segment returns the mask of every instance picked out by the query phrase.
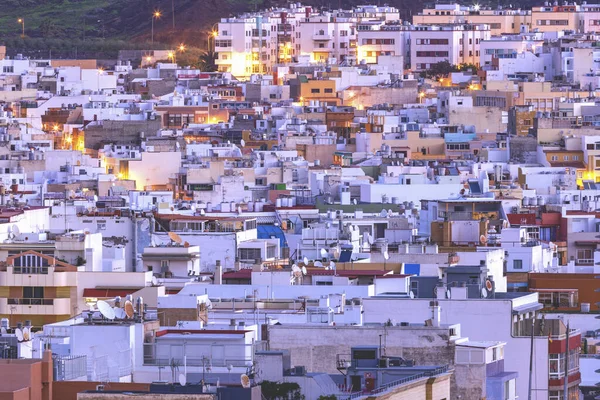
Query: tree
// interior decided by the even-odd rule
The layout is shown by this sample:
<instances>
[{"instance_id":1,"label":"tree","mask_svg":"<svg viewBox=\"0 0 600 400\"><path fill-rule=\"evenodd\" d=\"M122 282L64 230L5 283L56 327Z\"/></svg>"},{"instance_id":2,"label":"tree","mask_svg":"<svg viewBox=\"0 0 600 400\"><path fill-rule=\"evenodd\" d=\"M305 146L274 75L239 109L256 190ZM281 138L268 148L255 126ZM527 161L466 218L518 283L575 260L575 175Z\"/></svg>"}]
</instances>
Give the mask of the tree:
<instances>
[{"instance_id":1,"label":"tree","mask_svg":"<svg viewBox=\"0 0 600 400\"><path fill-rule=\"evenodd\" d=\"M55 20L49 18L45 18L41 23L39 28L41 33L44 37L53 36L61 36L62 32L62 31L61 27L57 24Z\"/></svg>"},{"instance_id":2,"label":"tree","mask_svg":"<svg viewBox=\"0 0 600 400\"><path fill-rule=\"evenodd\" d=\"M432 64L428 70L423 72L422 75L423 77L438 80L449 75L450 73L455 71L456 69L447 59L438 63Z\"/></svg>"},{"instance_id":3,"label":"tree","mask_svg":"<svg viewBox=\"0 0 600 400\"><path fill-rule=\"evenodd\" d=\"M292 382L283 382L281 383L269 381L262 381L261 386L262 395L268 400L304 400L305 396L301 394L300 390L300 386L296 383Z\"/></svg>"},{"instance_id":4,"label":"tree","mask_svg":"<svg viewBox=\"0 0 600 400\"><path fill-rule=\"evenodd\" d=\"M200 70L206 72L213 72L217 70L217 66L215 62L217 55L214 51L209 50L201 54L198 61L199 65L198 65Z\"/></svg>"}]
</instances>

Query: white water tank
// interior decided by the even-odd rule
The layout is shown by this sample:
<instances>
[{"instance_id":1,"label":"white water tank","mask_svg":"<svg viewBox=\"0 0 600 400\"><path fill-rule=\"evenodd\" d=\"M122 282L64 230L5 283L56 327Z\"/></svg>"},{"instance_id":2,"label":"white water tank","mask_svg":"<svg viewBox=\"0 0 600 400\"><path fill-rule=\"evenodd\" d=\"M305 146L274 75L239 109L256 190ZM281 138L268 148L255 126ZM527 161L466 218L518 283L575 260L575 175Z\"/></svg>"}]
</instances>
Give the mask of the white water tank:
<instances>
[{"instance_id":1,"label":"white water tank","mask_svg":"<svg viewBox=\"0 0 600 400\"><path fill-rule=\"evenodd\" d=\"M526 207L530 205L530 201L529 197L524 197L522 203L523 206Z\"/></svg>"}]
</instances>

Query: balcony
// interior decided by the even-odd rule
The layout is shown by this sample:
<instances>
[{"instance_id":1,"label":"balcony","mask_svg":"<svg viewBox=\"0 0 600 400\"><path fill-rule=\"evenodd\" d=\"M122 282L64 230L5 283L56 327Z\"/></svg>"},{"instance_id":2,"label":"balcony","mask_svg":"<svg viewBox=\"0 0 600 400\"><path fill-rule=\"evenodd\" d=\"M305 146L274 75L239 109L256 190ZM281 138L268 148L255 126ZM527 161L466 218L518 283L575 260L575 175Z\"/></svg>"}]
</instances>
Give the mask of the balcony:
<instances>
[{"instance_id":1,"label":"balcony","mask_svg":"<svg viewBox=\"0 0 600 400\"><path fill-rule=\"evenodd\" d=\"M71 300L68 298L42 299L38 298L25 298L13 299L0 298L0 314L31 315L71 315Z\"/></svg>"},{"instance_id":2,"label":"balcony","mask_svg":"<svg viewBox=\"0 0 600 400\"><path fill-rule=\"evenodd\" d=\"M312 39L315 41L328 41L332 39L332 37L330 34L326 33L315 33L314 35L313 33Z\"/></svg>"}]
</instances>

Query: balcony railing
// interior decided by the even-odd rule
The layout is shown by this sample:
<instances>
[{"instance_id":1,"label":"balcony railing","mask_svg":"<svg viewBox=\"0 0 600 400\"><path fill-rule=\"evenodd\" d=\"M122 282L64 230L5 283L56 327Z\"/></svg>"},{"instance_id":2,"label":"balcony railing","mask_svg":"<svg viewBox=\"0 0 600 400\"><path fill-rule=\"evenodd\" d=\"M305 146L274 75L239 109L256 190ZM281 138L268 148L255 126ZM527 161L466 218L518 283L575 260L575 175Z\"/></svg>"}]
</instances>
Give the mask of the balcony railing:
<instances>
[{"instance_id":1,"label":"balcony railing","mask_svg":"<svg viewBox=\"0 0 600 400\"><path fill-rule=\"evenodd\" d=\"M39 266L35 267L29 266L16 266L14 267L13 268L13 274L42 274L47 275L48 273L48 267L46 266Z\"/></svg>"},{"instance_id":2,"label":"balcony railing","mask_svg":"<svg viewBox=\"0 0 600 400\"><path fill-rule=\"evenodd\" d=\"M31 298L9 298L6 302L10 305L54 305L54 299Z\"/></svg>"}]
</instances>

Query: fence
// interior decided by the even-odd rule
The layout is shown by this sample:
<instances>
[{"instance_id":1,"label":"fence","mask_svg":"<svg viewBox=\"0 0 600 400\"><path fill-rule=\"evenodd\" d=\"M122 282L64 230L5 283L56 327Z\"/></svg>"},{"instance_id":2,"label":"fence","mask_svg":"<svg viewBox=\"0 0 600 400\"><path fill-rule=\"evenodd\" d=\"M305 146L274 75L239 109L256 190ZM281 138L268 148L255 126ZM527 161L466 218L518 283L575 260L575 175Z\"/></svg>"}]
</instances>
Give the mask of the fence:
<instances>
[{"instance_id":1,"label":"fence","mask_svg":"<svg viewBox=\"0 0 600 400\"><path fill-rule=\"evenodd\" d=\"M55 381L67 381L86 376L87 372L87 356L65 356L53 355L53 377Z\"/></svg>"}]
</instances>

